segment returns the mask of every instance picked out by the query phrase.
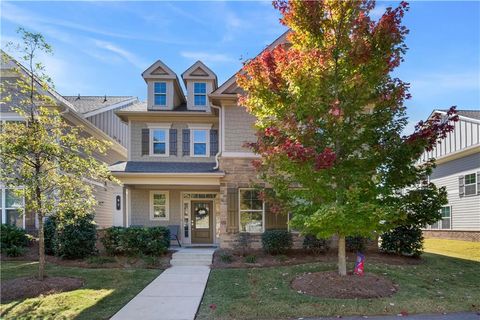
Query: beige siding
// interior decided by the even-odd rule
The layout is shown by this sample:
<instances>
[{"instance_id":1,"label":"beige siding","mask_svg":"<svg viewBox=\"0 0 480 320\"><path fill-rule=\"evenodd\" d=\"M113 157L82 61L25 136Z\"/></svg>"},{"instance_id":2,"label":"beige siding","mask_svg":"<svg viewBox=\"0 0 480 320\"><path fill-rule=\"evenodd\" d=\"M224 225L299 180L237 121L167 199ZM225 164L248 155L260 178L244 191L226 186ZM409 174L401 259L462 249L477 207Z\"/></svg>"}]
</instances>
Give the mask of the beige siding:
<instances>
[{"instance_id":1,"label":"beige siding","mask_svg":"<svg viewBox=\"0 0 480 320\"><path fill-rule=\"evenodd\" d=\"M106 133L113 139L118 142L125 147L127 147L128 125L120 120L120 119L114 112L117 110L110 110L87 118L90 122L100 129Z\"/></svg>"},{"instance_id":2,"label":"beige siding","mask_svg":"<svg viewBox=\"0 0 480 320\"><path fill-rule=\"evenodd\" d=\"M131 189L131 211L130 225L154 226L181 225L181 190L170 190L159 187L156 188L148 189ZM169 221L150 220L150 191L169 191Z\"/></svg>"},{"instance_id":3,"label":"beige siding","mask_svg":"<svg viewBox=\"0 0 480 320\"><path fill-rule=\"evenodd\" d=\"M452 208L452 230L480 230L480 195L461 197L459 195L459 176L479 172L480 170L480 152L469 156L438 165L432 174L430 181L436 184L437 187L446 187L448 194L448 198L449 204Z\"/></svg>"},{"instance_id":4,"label":"beige siding","mask_svg":"<svg viewBox=\"0 0 480 320\"><path fill-rule=\"evenodd\" d=\"M102 187L96 186L94 190L94 194L95 198L98 203L95 208L95 221L99 228L111 227L113 223L114 203L114 193L122 193L122 188L123 187L109 184L106 188Z\"/></svg>"},{"instance_id":5,"label":"beige siding","mask_svg":"<svg viewBox=\"0 0 480 320\"><path fill-rule=\"evenodd\" d=\"M225 113L224 116L224 121L225 152L249 152L251 151L243 146L245 142L252 142L256 140L254 126L255 120L254 116L250 115L243 107L234 106L236 107L226 107L223 109Z\"/></svg>"},{"instance_id":6,"label":"beige siding","mask_svg":"<svg viewBox=\"0 0 480 320\"><path fill-rule=\"evenodd\" d=\"M136 122L132 121L130 129L131 140L130 149L130 161L145 161L168 162L215 162L215 156L203 157L182 156L182 129L188 129L188 124L185 122L173 122L171 128L173 129L177 129L177 155L172 155L165 157L142 155L141 150L142 146L141 142L142 136L142 129L148 128L147 123L143 122ZM218 124L213 124L211 129L218 129ZM171 123L167 119L166 123ZM203 123L209 123L208 121Z\"/></svg>"}]
</instances>

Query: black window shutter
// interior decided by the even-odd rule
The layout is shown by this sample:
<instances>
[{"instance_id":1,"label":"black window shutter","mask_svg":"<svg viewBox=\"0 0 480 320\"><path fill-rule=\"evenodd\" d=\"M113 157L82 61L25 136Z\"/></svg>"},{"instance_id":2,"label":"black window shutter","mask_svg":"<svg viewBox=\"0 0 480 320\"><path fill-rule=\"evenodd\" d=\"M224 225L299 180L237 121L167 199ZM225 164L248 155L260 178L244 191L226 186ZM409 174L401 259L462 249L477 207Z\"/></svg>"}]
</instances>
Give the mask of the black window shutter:
<instances>
[{"instance_id":1,"label":"black window shutter","mask_svg":"<svg viewBox=\"0 0 480 320\"><path fill-rule=\"evenodd\" d=\"M211 156L215 156L218 152L218 145L219 141L218 136L218 131L217 129L213 129L211 130L210 131L210 154Z\"/></svg>"},{"instance_id":2,"label":"black window shutter","mask_svg":"<svg viewBox=\"0 0 480 320\"><path fill-rule=\"evenodd\" d=\"M169 134L169 151L170 155L177 155L177 129L170 129Z\"/></svg>"},{"instance_id":3,"label":"black window shutter","mask_svg":"<svg viewBox=\"0 0 480 320\"><path fill-rule=\"evenodd\" d=\"M188 129L183 129L182 132L182 155L185 156L189 156L190 154L190 130Z\"/></svg>"},{"instance_id":4,"label":"black window shutter","mask_svg":"<svg viewBox=\"0 0 480 320\"><path fill-rule=\"evenodd\" d=\"M150 134L149 129L142 129L141 147L142 145L141 154L142 155L149 155L149 148L150 140L149 142L150 136Z\"/></svg>"},{"instance_id":5,"label":"black window shutter","mask_svg":"<svg viewBox=\"0 0 480 320\"><path fill-rule=\"evenodd\" d=\"M476 175L477 181L477 194L480 195L480 170L478 173L477 171L477 177Z\"/></svg>"},{"instance_id":6,"label":"black window shutter","mask_svg":"<svg viewBox=\"0 0 480 320\"><path fill-rule=\"evenodd\" d=\"M465 177L462 175L463 176L459 176L459 196L462 197L464 196L464 181Z\"/></svg>"}]
</instances>

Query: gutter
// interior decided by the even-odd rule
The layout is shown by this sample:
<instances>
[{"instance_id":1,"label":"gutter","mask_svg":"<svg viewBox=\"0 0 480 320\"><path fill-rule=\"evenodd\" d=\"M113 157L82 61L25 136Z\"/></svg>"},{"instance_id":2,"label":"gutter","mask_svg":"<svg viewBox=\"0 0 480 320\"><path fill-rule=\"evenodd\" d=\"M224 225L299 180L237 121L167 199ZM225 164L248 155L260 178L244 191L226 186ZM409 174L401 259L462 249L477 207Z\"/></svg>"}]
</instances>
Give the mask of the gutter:
<instances>
[{"instance_id":1,"label":"gutter","mask_svg":"<svg viewBox=\"0 0 480 320\"><path fill-rule=\"evenodd\" d=\"M222 172L208 173L166 173L144 172L129 172L115 171L111 171L111 173L115 176L122 177L122 176L126 177L130 176L151 177L206 177L224 177L226 173Z\"/></svg>"},{"instance_id":2,"label":"gutter","mask_svg":"<svg viewBox=\"0 0 480 320\"><path fill-rule=\"evenodd\" d=\"M223 136L222 117L223 111L221 107L219 106L215 106L212 102L211 107L216 109L219 110L219 134L218 147L218 151L216 155L215 156L215 160L216 164L214 168L212 169L218 169L219 167L219 157L222 152L223 140Z\"/></svg>"}]
</instances>

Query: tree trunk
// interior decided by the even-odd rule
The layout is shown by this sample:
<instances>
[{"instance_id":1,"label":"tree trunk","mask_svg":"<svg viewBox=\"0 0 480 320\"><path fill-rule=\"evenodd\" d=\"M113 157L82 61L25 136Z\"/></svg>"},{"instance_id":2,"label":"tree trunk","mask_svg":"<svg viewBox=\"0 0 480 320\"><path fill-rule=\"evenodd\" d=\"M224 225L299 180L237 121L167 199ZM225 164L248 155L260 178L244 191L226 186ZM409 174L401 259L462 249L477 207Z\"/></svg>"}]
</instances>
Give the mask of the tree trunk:
<instances>
[{"instance_id":1,"label":"tree trunk","mask_svg":"<svg viewBox=\"0 0 480 320\"><path fill-rule=\"evenodd\" d=\"M344 276L346 276L346 240L344 235L338 235L338 271L339 275Z\"/></svg>"},{"instance_id":2,"label":"tree trunk","mask_svg":"<svg viewBox=\"0 0 480 320\"><path fill-rule=\"evenodd\" d=\"M39 228L38 232L39 238L39 262L38 275L38 279L42 281L44 279L45 271L45 255L44 234L44 225L43 216L39 216L38 218Z\"/></svg>"}]
</instances>

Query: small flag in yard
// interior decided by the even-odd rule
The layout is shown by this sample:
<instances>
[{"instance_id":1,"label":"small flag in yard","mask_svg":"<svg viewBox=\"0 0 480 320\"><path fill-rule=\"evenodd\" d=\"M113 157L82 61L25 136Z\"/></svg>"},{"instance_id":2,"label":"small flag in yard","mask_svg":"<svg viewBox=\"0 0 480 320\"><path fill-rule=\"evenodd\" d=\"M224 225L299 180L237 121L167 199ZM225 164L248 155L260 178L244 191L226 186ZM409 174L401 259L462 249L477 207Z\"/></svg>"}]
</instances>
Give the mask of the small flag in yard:
<instances>
[{"instance_id":1,"label":"small flag in yard","mask_svg":"<svg viewBox=\"0 0 480 320\"><path fill-rule=\"evenodd\" d=\"M358 252L357 255L356 261L355 263L354 274L363 276L364 274L364 265L365 257L362 253Z\"/></svg>"}]
</instances>

